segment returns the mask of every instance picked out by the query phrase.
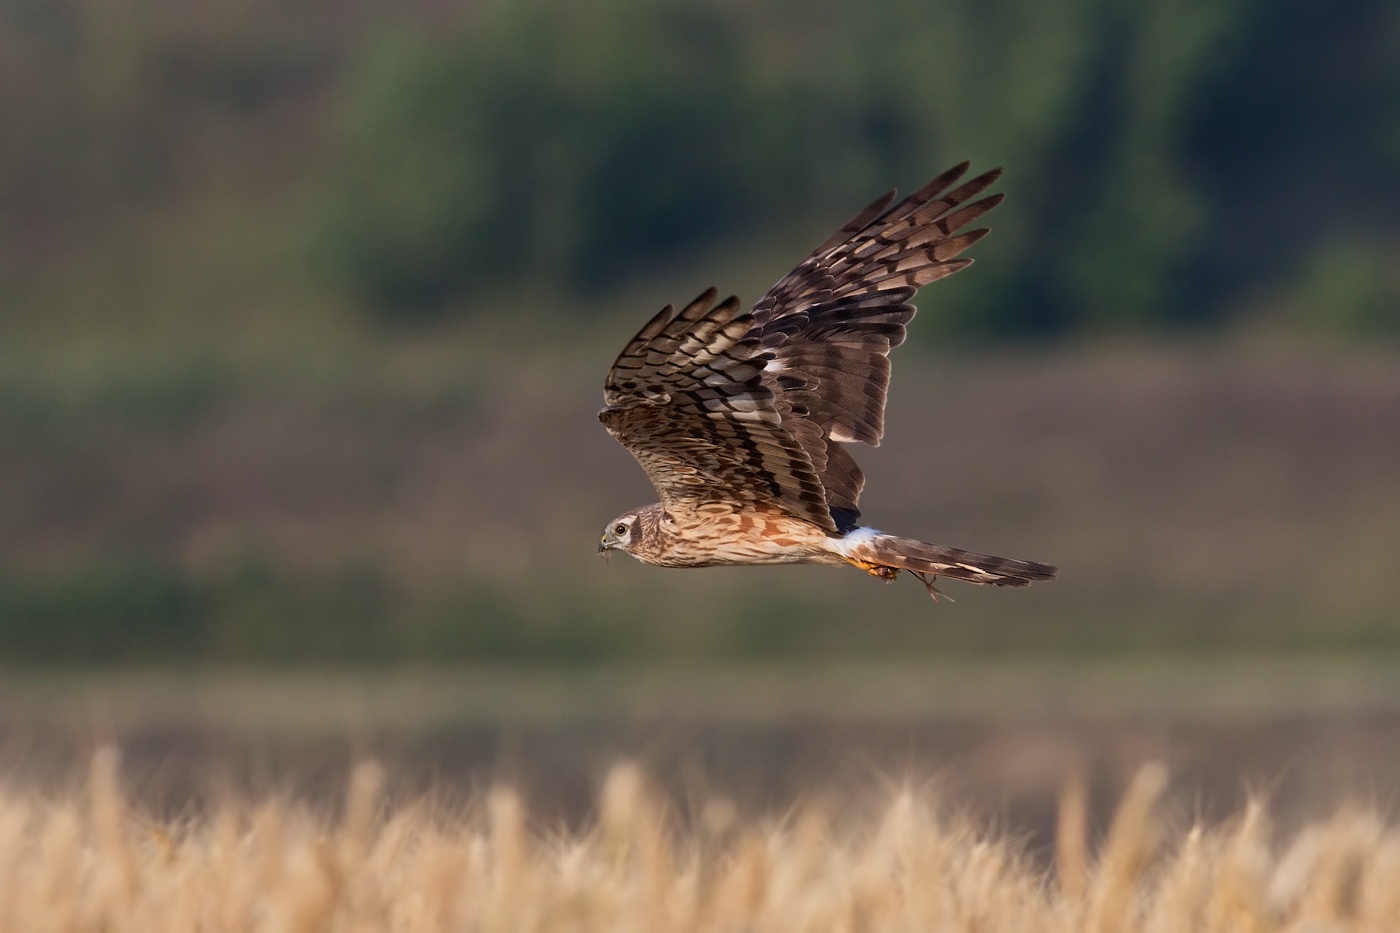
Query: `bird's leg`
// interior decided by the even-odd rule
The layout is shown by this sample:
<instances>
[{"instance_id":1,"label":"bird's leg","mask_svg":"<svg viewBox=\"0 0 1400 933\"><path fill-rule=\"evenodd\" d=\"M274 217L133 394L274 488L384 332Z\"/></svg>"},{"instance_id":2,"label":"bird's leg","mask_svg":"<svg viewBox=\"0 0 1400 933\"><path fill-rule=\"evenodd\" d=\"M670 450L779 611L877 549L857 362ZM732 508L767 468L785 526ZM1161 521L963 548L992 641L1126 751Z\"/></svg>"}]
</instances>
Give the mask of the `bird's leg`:
<instances>
[{"instance_id":1,"label":"bird's leg","mask_svg":"<svg viewBox=\"0 0 1400 933\"><path fill-rule=\"evenodd\" d=\"M954 600L937 590L934 584L937 578L936 574L920 572L920 571L909 570L909 572L919 580L926 588L932 599L936 602L940 601L940 597L954 603Z\"/></svg>"},{"instance_id":2,"label":"bird's leg","mask_svg":"<svg viewBox=\"0 0 1400 933\"><path fill-rule=\"evenodd\" d=\"M897 568L857 559L847 559L854 566L887 583L897 578L899 572Z\"/></svg>"}]
</instances>

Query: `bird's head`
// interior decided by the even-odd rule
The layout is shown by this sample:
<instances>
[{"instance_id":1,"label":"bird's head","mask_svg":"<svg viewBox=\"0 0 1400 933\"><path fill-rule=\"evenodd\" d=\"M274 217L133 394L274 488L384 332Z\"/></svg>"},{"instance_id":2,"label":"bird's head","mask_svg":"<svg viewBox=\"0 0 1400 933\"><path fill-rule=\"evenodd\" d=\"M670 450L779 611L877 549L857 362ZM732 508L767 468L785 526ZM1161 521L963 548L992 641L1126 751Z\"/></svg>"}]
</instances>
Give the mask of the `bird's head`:
<instances>
[{"instance_id":1,"label":"bird's head","mask_svg":"<svg viewBox=\"0 0 1400 933\"><path fill-rule=\"evenodd\" d=\"M618 549L631 553L633 546L639 541L641 534L640 515L643 509L633 509L615 518L605 526L599 547L599 554L604 555L611 550Z\"/></svg>"}]
</instances>

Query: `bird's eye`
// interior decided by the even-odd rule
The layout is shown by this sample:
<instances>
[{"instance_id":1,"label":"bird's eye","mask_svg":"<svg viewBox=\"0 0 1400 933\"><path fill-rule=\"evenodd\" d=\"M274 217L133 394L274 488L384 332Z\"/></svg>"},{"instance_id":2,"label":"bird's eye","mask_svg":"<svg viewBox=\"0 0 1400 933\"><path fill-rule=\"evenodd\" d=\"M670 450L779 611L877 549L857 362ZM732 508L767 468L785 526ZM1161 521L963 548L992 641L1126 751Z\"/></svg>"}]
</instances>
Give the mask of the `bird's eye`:
<instances>
[{"instance_id":1,"label":"bird's eye","mask_svg":"<svg viewBox=\"0 0 1400 933\"><path fill-rule=\"evenodd\" d=\"M618 523L613 529L615 534L619 536L626 534L628 526L622 523Z\"/></svg>"}]
</instances>

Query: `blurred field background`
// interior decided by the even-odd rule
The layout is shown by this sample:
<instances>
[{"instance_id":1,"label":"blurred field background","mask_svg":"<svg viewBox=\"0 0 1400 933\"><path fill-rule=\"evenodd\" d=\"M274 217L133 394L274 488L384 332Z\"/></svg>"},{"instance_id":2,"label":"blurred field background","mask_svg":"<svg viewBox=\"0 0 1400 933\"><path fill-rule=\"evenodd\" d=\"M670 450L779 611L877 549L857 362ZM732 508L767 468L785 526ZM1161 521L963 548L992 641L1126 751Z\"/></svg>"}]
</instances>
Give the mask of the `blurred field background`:
<instances>
[{"instance_id":1,"label":"blurred field background","mask_svg":"<svg viewBox=\"0 0 1400 933\"><path fill-rule=\"evenodd\" d=\"M1312 814L1344 795L1391 801L1400 720L1400 223L1400 10L1379 0L878 2L439 2L0 0L0 768L22 785L71 768L100 739L121 742L142 800L183 799L215 768L323 789L360 753L380 753L426 784L513 777L548 814L585 810L610 759L639 756L675 795L698 773L753 812L785 806L806 786L900 770L950 774L956 800L1046 839L1061 782L1086 768L1099 825L1142 760L1164 759L1209 813L1235 812L1249 782ZM1007 170L975 268L924 291L909 343L896 353L886 446L861 453L867 520L893 532L1061 565L1062 579L1015 593L948 585L953 604L829 568L667 572L594 555L604 521L653 495L640 470L594 421L605 367L652 312L713 285L751 302L815 244L891 184L909 190L963 157Z\"/></svg>"}]
</instances>

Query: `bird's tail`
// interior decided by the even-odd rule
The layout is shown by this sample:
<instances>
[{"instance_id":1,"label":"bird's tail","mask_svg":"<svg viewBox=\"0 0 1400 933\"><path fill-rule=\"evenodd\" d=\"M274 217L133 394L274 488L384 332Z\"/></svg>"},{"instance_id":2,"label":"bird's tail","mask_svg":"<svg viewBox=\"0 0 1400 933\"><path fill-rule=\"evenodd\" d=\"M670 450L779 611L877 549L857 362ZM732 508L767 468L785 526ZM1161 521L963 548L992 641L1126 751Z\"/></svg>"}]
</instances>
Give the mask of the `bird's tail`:
<instances>
[{"instance_id":1,"label":"bird's tail","mask_svg":"<svg viewBox=\"0 0 1400 933\"><path fill-rule=\"evenodd\" d=\"M1036 581L1053 579L1059 570L1051 565L983 554L859 528L841 540L837 549L849 562L877 576L891 580L899 570L909 570L929 584L936 576L995 586L1024 586Z\"/></svg>"}]
</instances>

